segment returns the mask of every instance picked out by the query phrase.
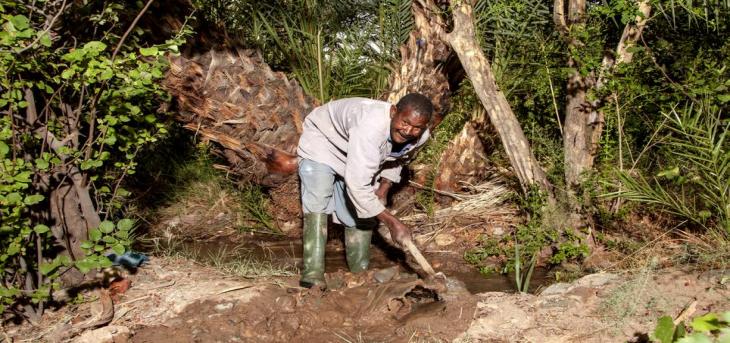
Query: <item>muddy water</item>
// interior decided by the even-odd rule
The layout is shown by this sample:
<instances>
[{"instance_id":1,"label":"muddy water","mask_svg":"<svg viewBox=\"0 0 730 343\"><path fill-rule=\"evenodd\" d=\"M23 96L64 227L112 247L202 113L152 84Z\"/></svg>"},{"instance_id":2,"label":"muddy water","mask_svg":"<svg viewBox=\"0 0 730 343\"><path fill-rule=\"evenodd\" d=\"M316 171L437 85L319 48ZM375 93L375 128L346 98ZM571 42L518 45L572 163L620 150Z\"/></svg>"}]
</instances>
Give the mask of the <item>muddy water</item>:
<instances>
[{"instance_id":1,"label":"muddy water","mask_svg":"<svg viewBox=\"0 0 730 343\"><path fill-rule=\"evenodd\" d=\"M243 256L263 261L270 261L274 266L298 270L302 268L302 244L300 239L273 239L269 236L250 236L243 242L238 242L226 237L212 241L184 242L187 250L195 252L199 259L217 259L221 262L227 262ZM512 275L503 275L495 273L488 276L483 275L475 268L465 263L461 255L450 252L433 252L425 251L424 255L434 265L436 270L462 282L471 294L476 294L486 292L515 292L515 282ZM381 241L375 239L371 249L370 269L384 269L398 265L409 270L404 254ZM333 237L327 242L325 259L326 273L335 273L349 270L345 258L344 245L340 237ZM531 292L554 281L548 274L547 270L543 268L536 268L533 273L530 286Z\"/></svg>"},{"instance_id":2,"label":"muddy water","mask_svg":"<svg viewBox=\"0 0 730 343\"><path fill-rule=\"evenodd\" d=\"M259 294L248 301L236 301L218 302L210 300L191 304L179 315L162 325L136 328L131 341L139 343L199 342L391 342L450 341L467 329L475 310L478 297L471 294L489 291L513 291L512 278L497 275L487 279L464 262L460 254L425 252L426 257L449 278L448 285L462 283L467 287L449 287L445 290L429 281L421 280L407 267L403 254L376 241L371 249L372 261L370 271L353 275L347 269L342 239L335 237L328 242L326 251L327 291L316 288L309 290L296 287L298 276L281 278L282 284L261 286L252 291ZM187 249L196 250L199 258L210 256L220 262L245 256L269 262L282 267L301 268L301 242L297 240L269 240L250 236L245 244L228 240L189 243ZM538 285L545 280L545 272L537 272L533 284ZM376 277L386 271L394 271L387 279Z\"/></svg>"}]
</instances>

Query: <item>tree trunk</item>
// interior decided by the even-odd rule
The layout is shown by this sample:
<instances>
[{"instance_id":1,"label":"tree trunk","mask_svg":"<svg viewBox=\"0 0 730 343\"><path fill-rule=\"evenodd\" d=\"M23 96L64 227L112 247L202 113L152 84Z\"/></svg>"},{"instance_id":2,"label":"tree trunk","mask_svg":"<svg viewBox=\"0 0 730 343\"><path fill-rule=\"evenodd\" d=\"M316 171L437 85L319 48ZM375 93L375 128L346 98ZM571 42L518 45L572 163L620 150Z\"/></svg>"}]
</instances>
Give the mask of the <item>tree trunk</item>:
<instances>
[{"instance_id":1,"label":"tree trunk","mask_svg":"<svg viewBox=\"0 0 730 343\"><path fill-rule=\"evenodd\" d=\"M462 1L452 5L454 28L452 32L444 35L445 39L457 54L474 88L499 136L523 190L527 191L530 186L535 185L550 195L552 190L544 172L540 167L520 126L504 94L497 85L488 60L482 51L475 36L473 12L473 8L469 1Z\"/></svg>"},{"instance_id":2,"label":"tree trunk","mask_svg":"<svg viewBox=\"0 0 730 343\"><path fill-rule=\"evenodd\" d=\"M411 92L420 92L433 101L436 117L432 123L432 128L438 125L449 108L449 100L450 92L448 79L444 73L443 64L447 62L450 52L448 45L443 41L440 33L445 24L439 15L430 15L429 11L436 6L432 0L424 0L422 1L413 1L411 9L414 19L414 27L410 34L407 42L400 48L401 58L400 65L396 67L389 81L390 85L390 91L387 96L387 101L394 104L402 97Z\"/></svg>"},{"instance_id":3,"label":"tree trunk","mask_svg":"<svg viewBox=\"0 0 730 343\"><path fill-rule=\"evenodd\" d=\"M567 100L564 131L565 175L566 184L570 195L574 194L575 188L582 182L581 178L583 173L592 169L604 123L604 113L599 110L602 98L591 102L586 99L586 95L591 89L600 90L604 84L607 74L611 72L618 63L630 63L633 55L628 48L635 45L644 27L651 10L648 0L640 0L638 4L641 15L636 17L634 24L627 24L615 51L615 60L610 56L605 56L600 70L589 75L584 76L578 71L580 67L572 57L568 60L568 67L575 69L574 73L569 77L567 88ZM567 18L565 14L565 0L556 0L554 4L554 20L559 30L566 38L570 49L581 49L582 43L568 35L571 25L585 24L585 0L569 0Z\"/></svg>"}]
</instances>

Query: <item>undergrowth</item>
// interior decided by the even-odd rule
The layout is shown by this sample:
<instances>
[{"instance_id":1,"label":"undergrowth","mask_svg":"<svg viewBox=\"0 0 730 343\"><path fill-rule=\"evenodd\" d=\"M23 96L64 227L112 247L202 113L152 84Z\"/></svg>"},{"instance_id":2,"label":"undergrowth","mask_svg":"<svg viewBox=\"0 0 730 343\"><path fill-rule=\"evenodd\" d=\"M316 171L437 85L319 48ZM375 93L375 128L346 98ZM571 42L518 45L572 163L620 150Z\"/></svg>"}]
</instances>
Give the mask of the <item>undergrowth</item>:
<instances>
[{"instance_id":1,"label":"undergrowth","mask_svg":"<svg viewBox=\"0 0 730 343\"><path fill-rule=\"evenodd\" d=\"M248 278L275 277L296 275L297 271L294 266L279 265L272 262L271 258L257 258L251 251L244 248L219 249L214 252L203 252L200 246L175 238L164 239L164 238L157 237L143 239L144 243L149 246L151 253L157 256L164 256L169 258L191 260L206 266L212 267L227 275Z\"/></svg>"},{"instance_id":2,"label":"undergrowth","mask_svg":"<svg viewBox=\"0 0 730 343\"><path fill-rule=\"evenodd\" d=\"M262 186L251 184L237 184L222 171L215 168L216 164L220 163L212 153L208 144L196 144L185 131L174 133L170 140L153 155L145 157L146 174L141 177L136 187L148 189L135 211L150 224L152 231L160 229L185 232L189 238L206 235L213 235L223 229L233 229L238 231L277 234L281 233L275 222L267 211L268 197Z\"/></svg>"},{"instance_id":3,"label":"undergrowth","mask_svg":"<svg viewBox=\"0 0 730 343\"><path fill-rule=\"evenodd\" d=\"M524 214L528 219L526 223L516 227L512 235L505 235L499 238L483 236L475 248L466 251L464 257L467 262L478 267L483 274L498 272L505 274L515 273L517 285L529 285L529 275L523 275L524 267L532 269L535 264L554 266L567 262L577 261L588 256L588 247L582 240L579 234L570 229L554 225L558 222L554 217L560 214L551 206L547 205L545 194L536 189L531 189L525 197L518 199ZM500 258L502 262L500 269L496 269L483 263L490 257ZM545 249L550 249L548 260L540 260Z\"/></svg>"}]
</instances>

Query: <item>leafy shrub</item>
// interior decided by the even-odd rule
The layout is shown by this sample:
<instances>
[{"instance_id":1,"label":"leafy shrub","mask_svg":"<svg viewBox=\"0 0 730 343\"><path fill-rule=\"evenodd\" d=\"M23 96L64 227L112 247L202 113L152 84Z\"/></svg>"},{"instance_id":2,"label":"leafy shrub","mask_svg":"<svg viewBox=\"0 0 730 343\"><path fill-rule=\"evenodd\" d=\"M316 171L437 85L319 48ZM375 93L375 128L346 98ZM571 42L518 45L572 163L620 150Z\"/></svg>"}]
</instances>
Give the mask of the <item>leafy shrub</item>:
<instances>
[{"instance_id":1,"label":"leafy shrub","mask_svg":"<svg viewBox=\"0 0 730 343\"><path fill-rule=\"evenodd\" d=\"M143 46L138 42L144 32L119 18L134 18L142 8L122 2L104 1L65 2L37 0L31 5L24 1L1 1L0 9L0 109L4 114L0 120L0 214L0 312L8 305L15 311L23 304L23 315L35 318L52 291L60 287L59 277L74 269L84 273L111 264L103 254L110 249L121 254L129 247L134 223L131 219L111 220L123 216L124 199L130 194L123 187L125 176L135 173L138 152L165 135L169 117L156 111L167 96L158 82L165 74L167 53L176 53L183 34L165 42Z\"/></svg>"},{"instance_id":2,"label":"leafy shrub","mask_svg":"<svg viewBox=\"0 0 730 343\"><path fill-rule=\"evenodd\" d=\"M668 316L664 316L658 319L657 325L652 335L653 339L661 343L699 343L726 342L730 341L730 312L726 312L721 314L709 313L705 315L694 318L691 324L692 332L688 334L684 322L674 325L672 318Z\"/></svg>"}]
</instances>

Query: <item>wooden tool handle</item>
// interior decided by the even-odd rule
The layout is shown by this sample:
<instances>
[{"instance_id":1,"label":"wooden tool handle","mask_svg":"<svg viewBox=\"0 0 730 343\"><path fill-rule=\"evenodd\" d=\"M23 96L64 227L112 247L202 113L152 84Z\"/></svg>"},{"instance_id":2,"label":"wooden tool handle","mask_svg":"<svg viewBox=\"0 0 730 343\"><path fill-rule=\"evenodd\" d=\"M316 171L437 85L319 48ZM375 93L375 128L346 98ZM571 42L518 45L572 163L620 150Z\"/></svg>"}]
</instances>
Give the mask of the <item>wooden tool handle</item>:
<instances>
[{"instance_id":1,"label":"wooden tool handle","mask_svg":"<svg viewBox=\"0 0 730 343\"><path fill-rule=\"evenodd\" d=\"M409 253L413 256L416 261L421 267L428 275L433 276L436 274L433 268L423 255L422 255L420 251L410 239L405 242L405 246Z\"/></svg>"}]
</instances>

